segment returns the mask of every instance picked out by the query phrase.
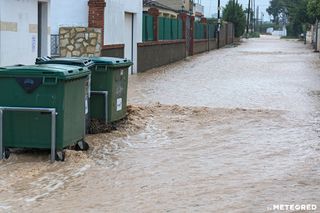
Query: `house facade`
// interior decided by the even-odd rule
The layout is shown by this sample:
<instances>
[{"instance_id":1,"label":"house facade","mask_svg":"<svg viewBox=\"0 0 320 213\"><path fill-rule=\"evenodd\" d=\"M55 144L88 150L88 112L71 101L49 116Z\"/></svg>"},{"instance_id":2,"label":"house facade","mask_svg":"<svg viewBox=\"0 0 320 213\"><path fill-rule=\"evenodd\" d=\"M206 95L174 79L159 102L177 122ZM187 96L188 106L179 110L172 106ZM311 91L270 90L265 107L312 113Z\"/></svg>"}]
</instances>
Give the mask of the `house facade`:
<instances>
[{"instance_id":1,"label":"house facade","mask_svg":"<svg viewBox=\"0 0 320 213\"><path fill-rule=\"evenodd\" d=\"M50 29L49 25L50 21L50 0L23 0L25 1L17 0L0 0L0 66L4 66L18 64L33 64L37 56L46 56L50 54Z\"/></svg>"},{"instance_id":2,"label":"house facade","mask_svg":"<svg viewBox=\"0 0 320 213\"><path fill-rule=\"evenodd\" d=\"M202 17L204 17L204 6L200 4L200 1L198 0L198 2L197 3L193 3L193 13L196 19L197 20L201 20Z\"/></svg>"},{"instance_id":3,"label":"house facade","mask_svg":"<svg viewBox=\"0 0 320 213\"><path fill-rule=\"evenodd\" d=\"M177 15L173 15L172 10L173 11L177 14L181 12L185 12L194 16L197 21L200 21L203 16L204 18L204 6L202 5L200 0L144 0L144 11L146 11L151 7L159 8L160 16L168 17L177 16Z\"/></svg>"},{"instance_id":4,"label":"house facade","mask_svg":"<svg viewBox=\"0 0 320 213\"><path fill-rule=\"evenodd\" d=\"M153 8L157 8L159 12L159 16L171 18L177 18L179 14L179 10L175 10L175 9L169 7L169 6L162 4L157 1L155 1L145 0L144 2L143 11L144 13L148 13L149 9Z\"/></svg>"},{"instance_id":5,"label":"house facade","mask_svg":"<svg viewBox=\"0 0 320 213\"><path fill-rule=\"evenodd\" d=\"M135 65L130 68L131 73L137 73L137 44L142 41L142 22L143 4L141 0L69 0L67 1L52 1L51 21L52 31L52 35L59 34L59 27L85 27L102 28L102 44L101 49L111 49L115 47L120 47L121 51L121 54L110 55L113 56L124 57L133 61Z\"/></svg>"},{"instance_id":6,"label":"house facade","mask_svg":"<svg viewBox=\"0 0 320 213\"><path fill-rule=\"evenodd\" d=\"M193 1L191 0L153 0L162 4L179 11L192 11L193 9ZM148 0L146 1L150 1L152 0Z\"/></svg>"},{"instance_id":7,"label":"house facade","mask_svg":"<svg viewBox=\"0 0 320 213\"><path fill-rule=\"evenodd\" d=\"M142 22L143 4L142 0L106 0L105 16L104 23L104 45L113 45L124 44L124 56L129 59L133 61L134 65L131 69L132 74L137 72L137 44L142 42Z\"/></svg>"}]
</instances>

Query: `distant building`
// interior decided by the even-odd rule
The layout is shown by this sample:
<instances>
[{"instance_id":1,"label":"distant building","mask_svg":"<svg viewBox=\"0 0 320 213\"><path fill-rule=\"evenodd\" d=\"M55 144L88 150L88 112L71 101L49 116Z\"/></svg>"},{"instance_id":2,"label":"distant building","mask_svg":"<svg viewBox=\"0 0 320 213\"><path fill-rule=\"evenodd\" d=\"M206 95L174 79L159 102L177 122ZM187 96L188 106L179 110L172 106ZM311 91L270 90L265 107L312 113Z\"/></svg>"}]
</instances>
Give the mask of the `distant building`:
<instances>
[{"instance_id":1,"label":"distant building","mask_svg":"<svg viewBox=\"0 0 320 213\"><path fill-rule=\"evenodd\" d=\"M19 64L33 64L37 56L46 56L50 54L50 37L49 16L50 0L30 0L26 1L16 0L0 0L0 66Z\"/></svg>"},{"instance_id":2,"label":"distant building","mask_svg":"<svg viewBox=\"0 0 320 213\"><path fill-rule=\"evenodd\" d=\"M191 0L153 0L159 3L175 10L178 11L193 12L193 1ZM152 0L148 0L144 2L147 2Z\"/></svg>"},{"instance_id":3,"label":"distant building","mask_svg":"<svg viewBox=\"0 0 320 213\"><path fill-rule=\"evenodd\" d=\"M199 0L197 2L194 0L144 0L144 11L151 7L155 7L155 8L159 9L160 15L161 16L172 16L175 12L175 14L179 14L181 12L186 12L196 17L196 20L200 20L204 15L204 6L202 5L201 4ZM175 17L178 15L174 15Z\"/></svg>"},{"instance_id":4,"label":"distant building","mask_svg":"<svg viewBox=\"0 0 320 213\"><path fill-rule=\"evenodd\" d=\"M146 12L151 8L156 8L158 9L160 14L158 15L160 16L174 18L178 17L179 11L172 8L168 6L158 2L157 0L145 0L144 3L143 7L143 11Z\"/></svg>"},{"instance_id":5,"label":"distant building","mask_svg":"<svg viewBox=\"0 0 320 213\"><path fill-rule=\"evenodd\" d=\"M204 18L204 6L199 3L193 3L193 14L196 18L196 20L200 20L203 16Z\"/></svg>"}]
</instances>

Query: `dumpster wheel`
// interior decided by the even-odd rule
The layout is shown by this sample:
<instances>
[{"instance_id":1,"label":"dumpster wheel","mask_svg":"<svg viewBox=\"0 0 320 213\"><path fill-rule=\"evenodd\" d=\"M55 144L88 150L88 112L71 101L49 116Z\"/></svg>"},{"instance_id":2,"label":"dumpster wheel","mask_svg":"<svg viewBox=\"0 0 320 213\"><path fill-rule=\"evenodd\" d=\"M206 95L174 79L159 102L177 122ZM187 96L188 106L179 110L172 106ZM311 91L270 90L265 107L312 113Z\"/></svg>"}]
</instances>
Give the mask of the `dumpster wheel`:
<instances>
[{"instance_id":1,"label":"dumpster wheel","mask_svg":"<svg viewBox=\"0 0 320 213\"><path fill-rule=\"evenodd\" d=\"M7 148L6 147L3 154L4 158L4 159L8 159L9 158L11 153L9 149Z\"/></svg>"},{"instance_id":2,"label":"dumpster wheel","mask_svg":"<svg viewBox=\"0 0 320 213\"><path fill-rule=\"evenodd\" d=\"M65 150L60 150L62 151L57 151L56 154L56 161L62 161L62 163L65 159Z\"/></svg>"},{"instance_id":3,"label":"dumpster wheel","mask_svg":"<svg viewBox=\"0 0 320 213\"><path fill-rule=\"evenodd\" d=\"M77 142L74 148L76 151L87 151L89 149L89 145L86 141L82 140L81 140Z\"/></svg>"}]
</instances>

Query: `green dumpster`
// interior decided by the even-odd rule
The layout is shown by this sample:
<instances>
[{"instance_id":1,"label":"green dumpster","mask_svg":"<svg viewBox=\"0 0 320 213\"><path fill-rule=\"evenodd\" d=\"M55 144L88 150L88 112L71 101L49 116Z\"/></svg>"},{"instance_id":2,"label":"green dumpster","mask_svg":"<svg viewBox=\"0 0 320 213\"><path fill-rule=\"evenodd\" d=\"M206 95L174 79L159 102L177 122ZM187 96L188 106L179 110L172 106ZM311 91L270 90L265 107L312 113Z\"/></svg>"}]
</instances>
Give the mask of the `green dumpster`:
<instances>
[{"instance_id":1,"label":"green dumpster","mask_svg":"<svg viewBox=\"0 0 320 213\"><path fill-rule=\"evenodd\" d=\"M127 106L128 73L128 68L133 64L130 60L118 58L106 57L92 57L88 58L39 58L36 63L39 64L67 64L81 66L87 66L88 63L92 72L91 81L90 114L91 119L95 119L105 121L109 123L120 120L126 116ZM93 67L89 61L94 63Z\"/></svg>"},{"instance_id":2,"label":"green dumpster","mask_svg":"<svg viewBox=\"0 0 320 213\"><path fill-rule=\"evenodd\" d=\"M36 59L36 64L38 65L51 64L57 64L70 65L74 66L85 67L91 70L92 69L94 65L93 61L87 58L72 57L66 58L58 58L44 57L40 57ZM90 120L89 109L90 108L89 103L91 101L89 101L91 94L91 73L89 76L89 81L86 82L88 83L86 86L87 91L85 96L86 98L86 113L85 111L86 117L86 130L88 130L90 124Z\"/></svg>"},{"instance_id":3,"label":"green dumpster","mask_svg":"<svg viewBox=\"0 0 320 213\"><path fill-rule=\"evenodd\" d=\"M126 116L127 108L127 101L128 79L128 69L132 64L132 62L126 59L101 57L95 57L91 58L95 65L92 71L91 86L91 90L94 92L108 91L108 113L106 116L101 105L103 101L102 97L93 93L90 100L90 111L92 119L105 120L108 122L112 122L120 120Z\"/></svg>"},{"instance_id":4,"label":"green dumpster","mask_svg":"<svg viewBox=\"0 0 320 213\"><path fill-rule=\"evenodd\" d=\"M1 141L5 148L31 148L48 149L52 148L50 141L55 138L55 151L60 151L71 145L84 142L85 130L85 101L86 85L90 72L87 68L67 65L35 65L31 66L16 66L0 68L0 89L2 93L0 96L0 105L2 121L2 136ZM52 128L53 124L51 114L46 111L36 109L55 109L56 117L55 135L52 134Z\"/></svg>"}]
</instances>

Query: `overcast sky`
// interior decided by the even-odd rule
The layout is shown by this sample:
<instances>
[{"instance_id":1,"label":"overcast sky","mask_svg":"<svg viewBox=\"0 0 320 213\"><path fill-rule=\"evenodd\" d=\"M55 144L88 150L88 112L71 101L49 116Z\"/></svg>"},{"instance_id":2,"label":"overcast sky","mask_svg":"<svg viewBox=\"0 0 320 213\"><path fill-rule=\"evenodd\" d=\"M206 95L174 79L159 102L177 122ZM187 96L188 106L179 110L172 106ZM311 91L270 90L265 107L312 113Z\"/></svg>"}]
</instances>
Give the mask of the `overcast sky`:
<instances>
[{"instance_id":1,"label":"overcast sky","mask_svg":"<svg viewBox=\"0 0 320 213\"><path fill-rule=\"evenodd\" d=\"M205 16L207 17L211 17L214 13L216 16L217 12L217 4L218 0L200 0L203 6L204 4L205 8ZM270 0L255 0L256 2L256 7L259 6L260 10L260 19L261 17L261 12L265 13L264 14L264 21L269 21L270 19L269 15L267 14L266 9L269 5ZM243 8L247 8L248 6L248 0L238 0L239 3L243 5ZM221 5L223 6L227 5L225 4L230 0L221 0ZM197 2L199 0L194 0Z\"/></svg>"}]
</instances>

